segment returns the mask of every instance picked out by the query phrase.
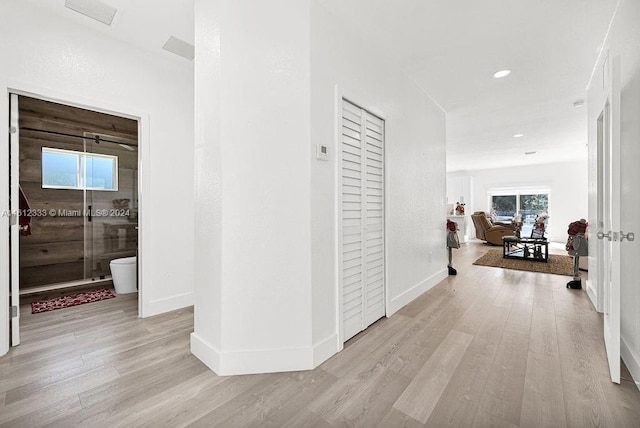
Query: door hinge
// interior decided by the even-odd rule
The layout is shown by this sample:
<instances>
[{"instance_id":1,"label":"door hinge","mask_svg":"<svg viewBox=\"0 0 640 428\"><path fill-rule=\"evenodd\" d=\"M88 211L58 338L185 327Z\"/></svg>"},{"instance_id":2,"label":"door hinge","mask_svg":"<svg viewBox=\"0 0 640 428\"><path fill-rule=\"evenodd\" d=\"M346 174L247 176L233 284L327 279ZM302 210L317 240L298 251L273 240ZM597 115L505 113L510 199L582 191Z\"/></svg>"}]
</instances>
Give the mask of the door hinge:
<instances>
[{"instance_id":1,"label":"door hinge","mask_svg":"<svg viewBox=\"0 0 640 428\"><path fill-rule=\"evenodd\" d=\"M17 128L13 126L12 125L9 129L9 131L11 134L15 134L17 132Z\"/></svg>"},{"instance_id":2,"label":"door hinge","mask_svg":"<svg viewBox=\"0 0 640 428\"><path fill-rule=\"evenodd\" d=\"M16 306L11 306L11 318L14 318L18 316L18 307Z\"/></svg>"}]
</instances>

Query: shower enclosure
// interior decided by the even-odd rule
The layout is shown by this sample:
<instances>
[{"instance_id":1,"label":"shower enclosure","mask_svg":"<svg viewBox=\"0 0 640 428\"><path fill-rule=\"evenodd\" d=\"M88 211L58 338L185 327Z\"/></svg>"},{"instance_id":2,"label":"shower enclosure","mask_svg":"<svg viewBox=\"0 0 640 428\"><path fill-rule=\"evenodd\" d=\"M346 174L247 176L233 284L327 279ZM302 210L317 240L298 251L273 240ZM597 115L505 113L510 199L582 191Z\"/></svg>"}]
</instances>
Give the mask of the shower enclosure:
<instances>
[{"instance_id":1,"label":"shower enclosure","mask_svg":"<svg viewBox=\"0 0 640 428\"><path fill-rule=\"evenodd\" d=\"M110 279L109 263L112 259L137 255L138 176L137 121L27 97L19 96L19 167L20 187L24 196L24 206L20 208L25 226L20 233L20 294L86 284Z\"/></svg>"}]
</instances>

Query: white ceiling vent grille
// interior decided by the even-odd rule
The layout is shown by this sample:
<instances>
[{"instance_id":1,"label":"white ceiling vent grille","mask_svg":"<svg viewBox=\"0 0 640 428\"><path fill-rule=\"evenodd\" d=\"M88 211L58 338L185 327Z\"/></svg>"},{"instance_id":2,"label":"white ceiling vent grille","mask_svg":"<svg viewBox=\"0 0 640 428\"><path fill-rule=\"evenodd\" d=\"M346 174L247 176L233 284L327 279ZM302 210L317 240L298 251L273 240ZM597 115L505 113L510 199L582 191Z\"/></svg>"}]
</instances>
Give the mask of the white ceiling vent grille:
<instances>
[{"instance_id":1,"label":"white ceiling vent grille","mask_svg":"<svg viewBox=\"0 0 640 428\"><path fill-rule=\"evenodd\" d=\"M65 0L65 6L68 8L86 16L110 26L117 12L117 9L109 5L98 0Z\"/></svg>"},{"instance_id":2,"label":"white ceiling vent grille","mask_svg":"<svg viewBox=\"0 0 640 428\"><path fill-rule=\"evenodd\" d=\"M173 36L171 36L164 45L163 48L164 49L189 60L194 60L194 45Z\"/></svg>"}]
</instances>

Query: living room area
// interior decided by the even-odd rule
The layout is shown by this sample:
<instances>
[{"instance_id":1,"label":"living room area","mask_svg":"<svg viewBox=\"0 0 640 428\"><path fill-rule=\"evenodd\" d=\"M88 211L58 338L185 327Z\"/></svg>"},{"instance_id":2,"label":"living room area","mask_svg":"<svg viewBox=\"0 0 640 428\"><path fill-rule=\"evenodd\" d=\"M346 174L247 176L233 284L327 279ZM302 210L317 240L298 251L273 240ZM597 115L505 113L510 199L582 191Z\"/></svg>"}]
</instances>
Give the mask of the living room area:
<instances>
[{"instance_id":1,"label":"living room area","mask_svg":"<svg viewBox=\"0 0 640 428\"><path fill-rule=\"evenodd\" d=\"M551 162L543 164L447 172L447 204L455 207L455 203L464 203L465 228L458 233L462 243L476 238L476 232L470 216L475 212L484 211L497 223L511 223L514 215L519 214L523 215L522 237L530 236L536 216L542 213L548 214L545 236L549 241L562 244L566 242L568 225L577 219L586 218L588 209L588 180L586 148L585 146L583 159L572 162ZM537 201L532 201L531 196L537 196Z\"/></svg>"},{"instance_id":2,"label":"living room area","mask_svg":"<svg viewBox=\"0 0 640 428\"><path fill-rule=\"evenodd\" d=\"M447 199L446 210L447 218L458 223L458 237L462 247L466 246L476 248L472 252L482 258L476 264L562 274L567 283L575 276L573 261L566 248L569 224L588 217L588 176L587 151L586 146L579 160L571 161L447 172ZM588 256L578 258L580 276L584 284L588 278ZM453 251L454 267L464 269L455 259L459 252ZM520 238L530 243L519 245ZM528 259L531 263L521 260L506 260L522 258ZM532 239L532 235L543 240ZM542 232L535 229L542 226Z\"/></svg>"}]
</instances>

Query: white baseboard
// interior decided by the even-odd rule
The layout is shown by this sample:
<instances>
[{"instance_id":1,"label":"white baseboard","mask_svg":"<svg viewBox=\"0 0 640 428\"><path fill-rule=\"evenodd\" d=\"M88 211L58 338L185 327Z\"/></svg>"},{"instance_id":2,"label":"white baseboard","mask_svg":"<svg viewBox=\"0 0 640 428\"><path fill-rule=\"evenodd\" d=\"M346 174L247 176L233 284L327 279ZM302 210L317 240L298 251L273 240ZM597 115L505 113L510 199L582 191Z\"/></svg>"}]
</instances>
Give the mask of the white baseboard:
<instances>
[{"instance_id":1,"label":"white baseboard","mask_svg":"<svg viewBox=\"0 0 640 428\"><path fill-rule=\"evenodd\" d=\"M230 351L222 352L193 332L191 338L191 353L216 373L221 376L268 373L309 370L313 369L313 361L314 351L311 347L305 348L272 349L262 350ZM324 350L324 340L320 346Z\"/></svg>"},{"instance_id":2,"label":"white baseboard","mask_svg":"<svg viewBox=\"0 0 640 428\"><path fill-rule=\"evenodd\" d=\"M627 344L623 337L621 337L621 356L630 373L632 376L633 380L640 391L640 356L633 351Z\"/></svg>"},{"instance_id":3,"label":"white baseboard","mask_svg":"<svg viewBox=\"0 0 640 428\"><path fill-rule=\"evenodd\" d=\"M596 290L594 281L588 280L586 280L586 291L589 298L594 308L598 311L597 301L597 290Z\"/></svg>"},{"instance_id":4,"label":"white baseboard","mask_svg":"<svg viewBox=\"0 0 640 428\"><path fill-rule=\"evenodd\" d=\"M313 368L318 366L325 361L338 352L338 334L333 334L321 341L316 343L313 347Z\"/></svg>"},{"instance_id":5,"label":"white baseboard","mask_svg":"<svg viewBox=\"0 0 640 428\"><path fill-rule=\"evenodd\" d=\"M204 340L194 332L195 333L191 333L191 353L204 363L208 367L216 373L216 374L221 375L220 370L220 352L215 347Z\"/></svg>"},{"instance_id":6,"label":"white baseboard","mask_svg":"<svg viewBox=\"0 0 640 428\"><path fill-rule=\"evenodd\" d=\"M186 293L165 298L151 301L147 305L143 305L141 316L144 318L195 305L194 304L194 292Z\"/></svg>"},{"instance_id":7,"label":"white baseboard","mask_svg":"<svg viewBox=\"0 0 640 428\"><path fill-rule=\"evenodd\" d=\"M448 269L443 269L435 274L412 287L398 296L390 300L386 316L389 317L425 292L429 290L443 280L448 277Z\"/></svg>"}]
</instances>

